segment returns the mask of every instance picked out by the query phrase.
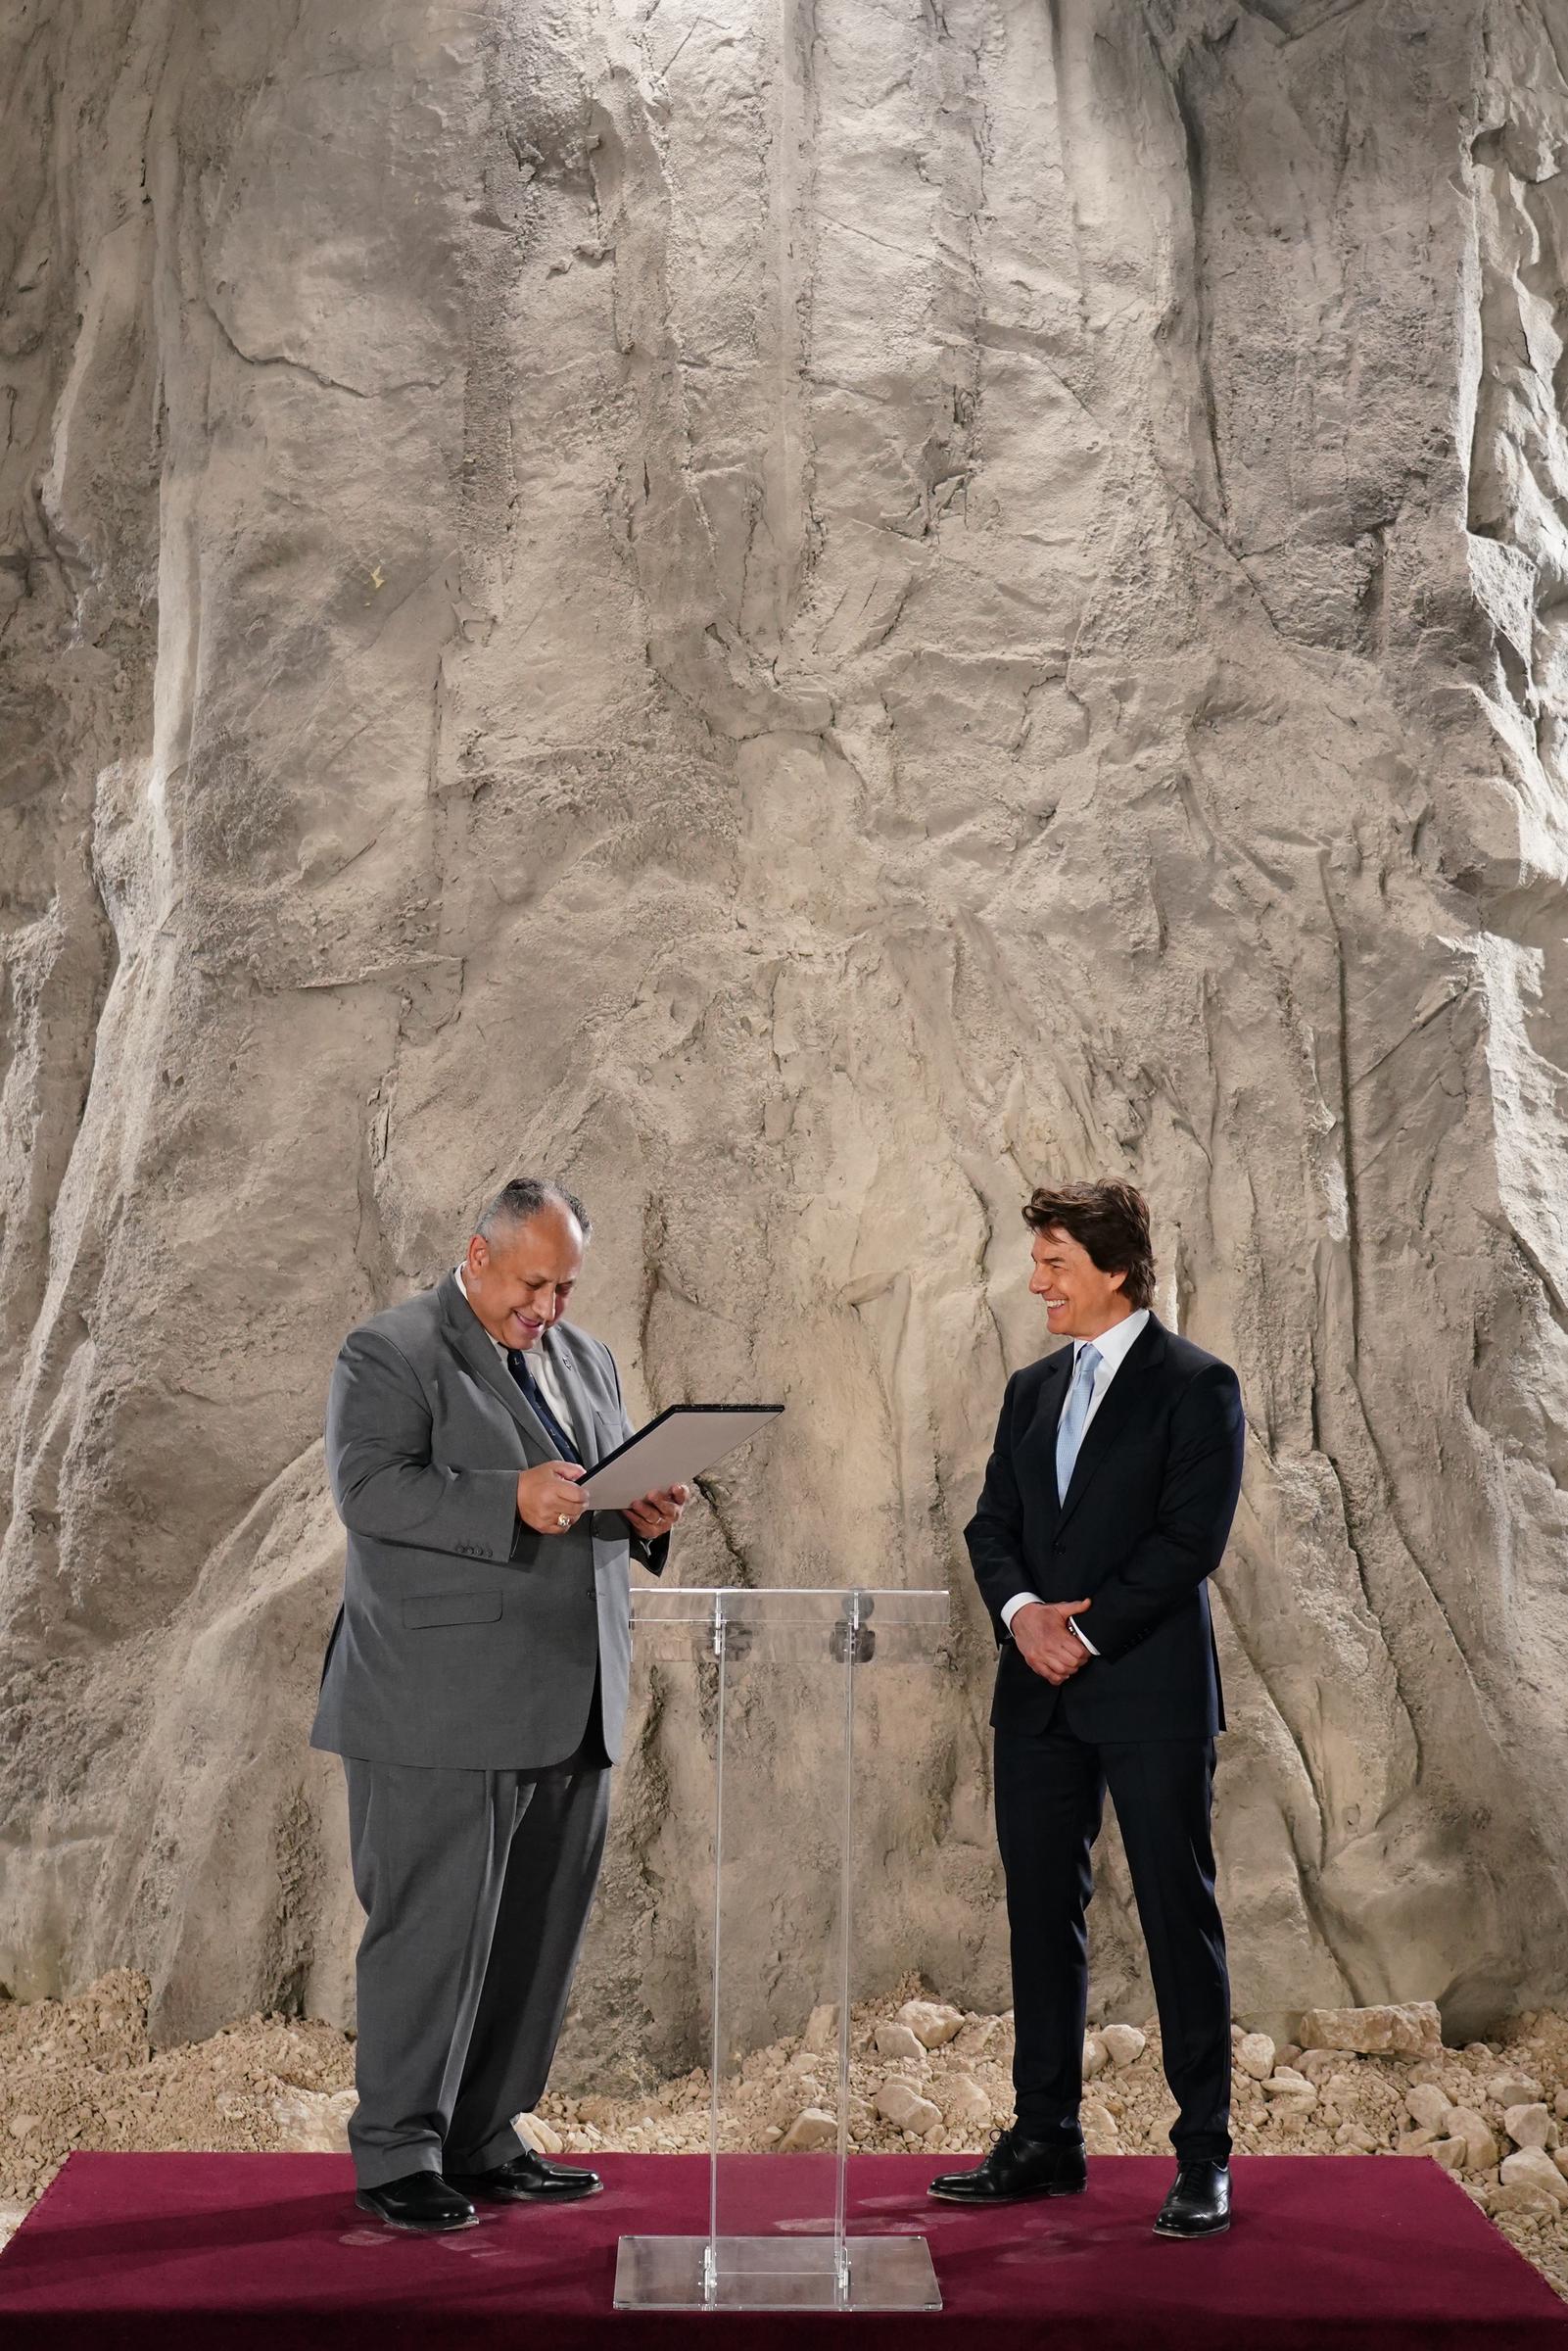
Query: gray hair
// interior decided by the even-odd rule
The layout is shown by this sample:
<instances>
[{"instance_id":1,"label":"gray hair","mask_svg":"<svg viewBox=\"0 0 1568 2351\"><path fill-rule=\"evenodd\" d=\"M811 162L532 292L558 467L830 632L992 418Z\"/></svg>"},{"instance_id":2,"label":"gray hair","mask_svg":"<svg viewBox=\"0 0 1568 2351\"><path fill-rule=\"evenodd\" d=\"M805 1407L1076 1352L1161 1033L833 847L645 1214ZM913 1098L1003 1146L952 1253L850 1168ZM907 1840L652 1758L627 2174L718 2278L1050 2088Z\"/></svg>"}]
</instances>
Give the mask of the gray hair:
<instances>
[{"instance_id":1,"label":"gray hair","mask_svg":"<svg viewBox=\"0 0 1568 2351\"><path fill-rule=\"evenodd\" d=\"M473 1230L487 1241L500 1231L512 1231L529 1222L549 1204L564 1208L577 1221L585 1242L591 1237L592 1223L581 1201L570 1191L551 1179L524 1176L510 1179L485 1208Z\"/></svg>"}]
</instances>

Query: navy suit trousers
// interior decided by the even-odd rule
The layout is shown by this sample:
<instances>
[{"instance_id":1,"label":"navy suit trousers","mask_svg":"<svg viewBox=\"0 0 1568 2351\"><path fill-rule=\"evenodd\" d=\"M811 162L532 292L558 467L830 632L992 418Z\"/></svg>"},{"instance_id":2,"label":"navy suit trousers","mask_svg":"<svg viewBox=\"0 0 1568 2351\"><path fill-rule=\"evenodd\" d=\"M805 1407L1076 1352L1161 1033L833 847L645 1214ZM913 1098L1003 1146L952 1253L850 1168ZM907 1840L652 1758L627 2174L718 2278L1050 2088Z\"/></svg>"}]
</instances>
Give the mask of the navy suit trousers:
<instances>
[{"instance_id":1,"label":"navy suit trousers","mask_svg":"<svg viewBox=\"0 0 1568 2351\"><path fill-rule=\"evenodd\" d=\"M1117 1812L1150 1962L1167 2082L1180 2110L1169 2135L1179 2158L1224 2160L1229 2156L1230 2004L1223 1931L1217 1906L1211 1822L1214 1742L1196 1738L1090 1744L1063 1726L1060 1711L1045 1732L999 1728L995 1740L995 1800L1010 1922L1016 2032L1015 2083L1017 2125L1029 2138L1078 2137L1088 1977L1085 1910L1092 1895L1091 1854L1108 1787Z\"/></svg>"}]
</instances>

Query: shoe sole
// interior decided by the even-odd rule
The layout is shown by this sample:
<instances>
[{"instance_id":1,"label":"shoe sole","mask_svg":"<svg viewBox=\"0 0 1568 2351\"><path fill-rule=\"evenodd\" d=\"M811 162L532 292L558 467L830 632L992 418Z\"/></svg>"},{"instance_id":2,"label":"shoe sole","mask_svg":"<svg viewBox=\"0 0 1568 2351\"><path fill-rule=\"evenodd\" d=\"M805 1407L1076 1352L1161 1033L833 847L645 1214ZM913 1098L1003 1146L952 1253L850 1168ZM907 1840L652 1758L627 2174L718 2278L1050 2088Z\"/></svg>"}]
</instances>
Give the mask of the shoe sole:
<instances>
[{"instance_id":1,"label":"shoe sole","mask_svg":"<svg viewBox=\"0 0 1568 2351\"><path fill-rule=\"evenodd\" d=\"M385 2227L397 2232L434 2235L455 2233L480 2225L477 2213L464 2220L448 2223L418 2223L392 2219L366 2197L356 2196L356 2203L358 2210L374 2217Z\"/></svg>"},{"instance_id":2,"label":"shoe sole","mask_svg":"<svg viewBox=\"0 0 1568 2351\"><path fill-rule=\"evenodd\" d=\"M1157 2221L1152 2231L1155 2235L1168 2241L1195 2241L1226 2232L1231 2225L1229 2217L1218 2223L1194 2229L1164 2227Z\"/></svg>"},{"instance_id":3,"label":"shoe sole","mask_svg":"<svg viewBox=\"0 0 1568 2351\"><path fill-rule=\"evenodd\" d=\"M982 2209L1024 2201L1066 2197L1086 2192L1087 2183L1081 2182L1067 2185L1047 2185L1000 2194L974 2196L930 2186L927 2191L928 2197L974 2209Z\"/></svg>"},{"instance_id":4,"label":"shoe sole","mask_svg":"<svg viewBox=\"0 0 1568 2351\"><path fill-rule=\"evenodd\" d=\"M458 2190L472 2200L498 2204L505 2204L535 2201L549 2204L561 2204L584 2200L603 2191L603 2181L596 2181L592 2187L567 2190L499 2190L480 2187L464 2187Z\"/></svg>"}]
</instances>

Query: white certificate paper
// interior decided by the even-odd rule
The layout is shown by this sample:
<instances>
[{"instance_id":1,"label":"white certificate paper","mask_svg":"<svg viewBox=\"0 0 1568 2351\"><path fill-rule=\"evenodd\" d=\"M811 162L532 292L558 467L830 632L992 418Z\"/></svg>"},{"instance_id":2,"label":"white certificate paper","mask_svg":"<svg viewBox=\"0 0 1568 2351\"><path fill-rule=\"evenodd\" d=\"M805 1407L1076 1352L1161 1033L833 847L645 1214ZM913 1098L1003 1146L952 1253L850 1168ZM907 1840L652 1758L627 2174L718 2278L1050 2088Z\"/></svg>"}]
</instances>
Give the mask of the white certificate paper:
<instances>
[{"instance_id":1,"label":"white certificate paper","mask_svg":"<svg viewBox=\"0 0 1568 2351\"><path fill-rule=\"evenodd\" d=\"M593 1510L617 1510L677 1484L689 1484L732 1450L756 1434L783 1412L784 1406L720 1405L671 1407L597 1464L578 1489Z\"/></svg>"}]
</instances>

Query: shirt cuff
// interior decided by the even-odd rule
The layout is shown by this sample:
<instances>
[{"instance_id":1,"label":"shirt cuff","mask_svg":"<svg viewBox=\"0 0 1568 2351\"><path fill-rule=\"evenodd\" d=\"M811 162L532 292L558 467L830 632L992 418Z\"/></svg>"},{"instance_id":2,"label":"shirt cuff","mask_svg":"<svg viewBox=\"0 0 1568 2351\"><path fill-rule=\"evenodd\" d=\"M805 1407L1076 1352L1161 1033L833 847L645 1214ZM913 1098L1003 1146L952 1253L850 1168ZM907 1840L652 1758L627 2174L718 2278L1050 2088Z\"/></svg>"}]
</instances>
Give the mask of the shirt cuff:
<instances>
[{"instance_id":1,"label":"shirt cuff","mask_svg":"<svg viewBox=\"0 0 1568 2351\"><path fill-rule=\"evenodd\" d=\"M1004 1628L1010 1630L1013 1618L1020 1609L1028 1605L1041 1605L1039 1596L1031 1591L1024 1591L1015 1595L1005 1604L1000 1612Z\"/></svg>"},{"instance_id":2,"label":"shirt cuff","mask_svg":"<svg viewBox=\"0 0 1568 2351\"><path fill-rule=\"evenodd\" d=\"M1073 1618L1069 1617L1068 1621L1069 1628L1091 1655L1098 1657L1101 1654L1084 1633Z\"/></svg>"}]
</instances>

